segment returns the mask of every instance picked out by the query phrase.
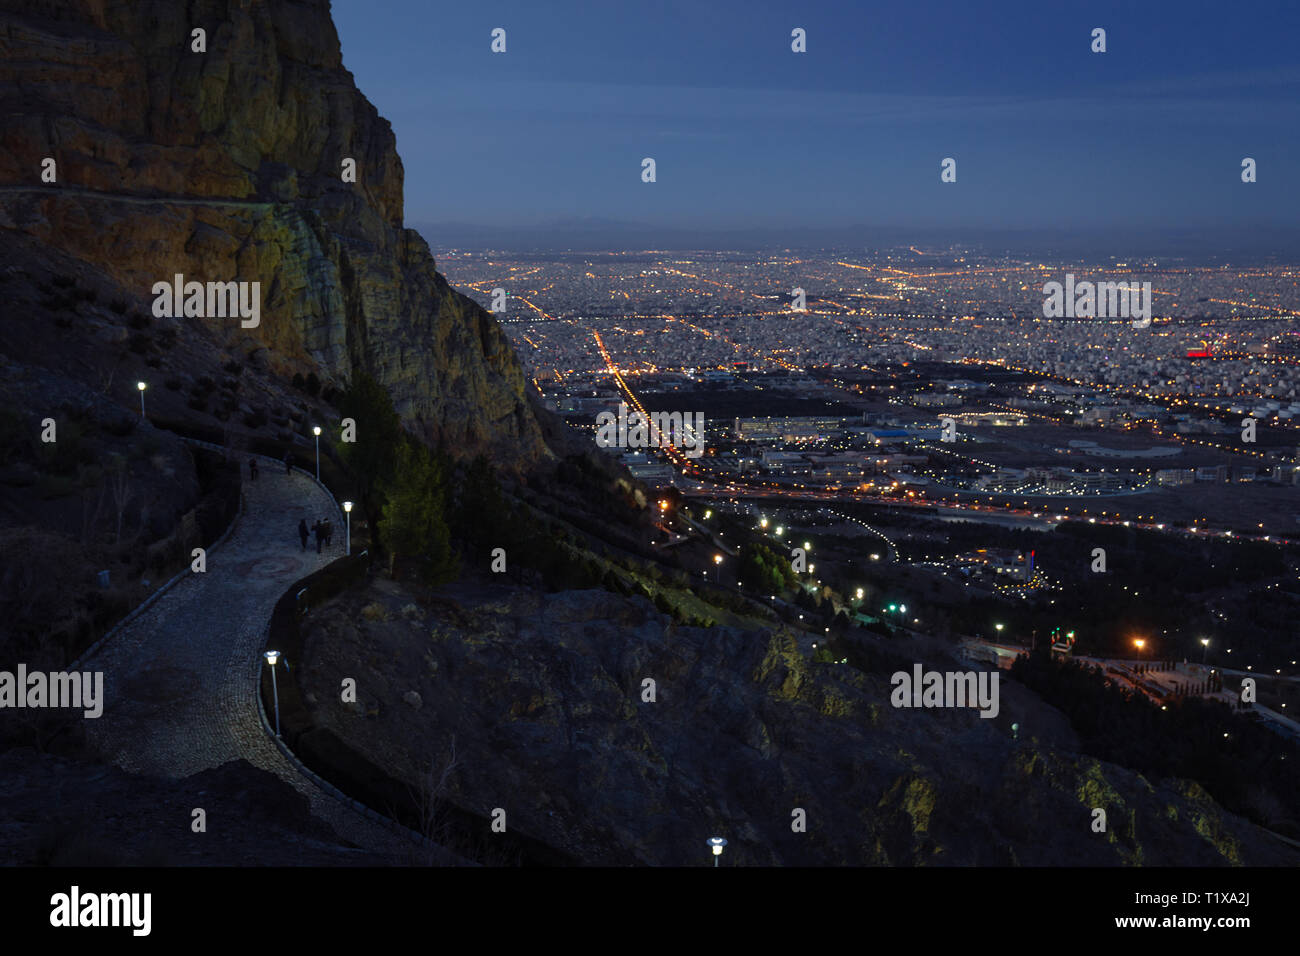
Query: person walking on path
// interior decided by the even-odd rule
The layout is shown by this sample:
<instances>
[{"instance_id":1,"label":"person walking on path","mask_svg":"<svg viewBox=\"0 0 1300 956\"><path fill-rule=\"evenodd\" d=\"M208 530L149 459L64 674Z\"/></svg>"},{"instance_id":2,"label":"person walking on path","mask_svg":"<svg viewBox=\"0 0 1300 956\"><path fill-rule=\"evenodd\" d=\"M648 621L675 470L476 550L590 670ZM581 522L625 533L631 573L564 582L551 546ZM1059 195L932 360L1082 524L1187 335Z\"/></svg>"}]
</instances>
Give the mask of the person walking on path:
<instances>
[{"instance_id":1,"label":"person walking on path","mask_svg":"<svg viewBox=\"0 0 1300 956\"><path fill-rule=\"evenodd\" d=\"M330 548L332 540L332 522L328 518L324 521L323 525L325 541L325 546Z\"/></svg>"},{"instance_id":2,"label":"person walking on path","mask_svg":"<svg viewBox=\"0 0 1300 956\"><path fill-rule=\"evenodd\" d=\"M292 471L292 452L285 452L284 461L286 468L286 475L291 475Z\"/></svg>"},{"instance_id":3,"label":"person walking on path","mask_svg":"<svg viewBox=\"0 0 1300 956\"><path fill-rule=\"evenodd\" d=\"M251 481L256 482L258 475L258 470L256 458L250 458L249 463Z\"/></svg>"},{"instance_id":4,"label":"person walking on path","mask_svg":"<svg viewBox=\"0 0 1300 956\"><path fill-rule=\"evenodd\" d=\"M318 555L322 553L322 546L324 538L324 530L321 521L318 519L311 528L316 537L316 543Z\"/></svg>"},{"instance_id":5,"label":"person walking on path","mask_svg":"<svg viewBox=\"0 0 1300 956\"><path fill-rule=\"evenodd\" d=\"M300 520L298 528L298 534L300 538L301 546L301 550L305 552L309 536L309 531L304 518Z\"/></svg>"}]
</instances>

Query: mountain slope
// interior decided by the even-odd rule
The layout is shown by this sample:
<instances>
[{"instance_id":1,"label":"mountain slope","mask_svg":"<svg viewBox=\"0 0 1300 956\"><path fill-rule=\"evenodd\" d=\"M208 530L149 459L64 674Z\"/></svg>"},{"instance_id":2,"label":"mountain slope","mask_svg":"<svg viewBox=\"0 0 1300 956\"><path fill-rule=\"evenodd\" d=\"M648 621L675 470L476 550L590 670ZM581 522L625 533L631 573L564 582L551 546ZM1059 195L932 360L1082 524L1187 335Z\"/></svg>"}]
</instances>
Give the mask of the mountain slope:
<instances>
[{"instance_id":1,"label":"mountain slope","mask_svg":"<svg viewBox=\"0 0 1300 956\"><path fill-rule=\"evenodd\" d=\"M431 441L445 441L454 453L487 452L499 462L522 468L547 454L525 400L523 373L493 317L445 283L423 238L402 226L403 172L391 127L357 89L343 63L327 2L119 0L0 4L0 226L94 267L118 285L129 304L148 312L154 283L182 274L187 281L261 283L261 320L257 328L242 328L238 318L186 318L178 322L183 335L209 339L236 359L282 377L314 372L326 386L344 387L354 370L365 369L390 390L399 413ZM44 159L55 160L56 183L41 182ZM206 51L193 50L195 29L206 30ZM355 160L356 182L343 182L344 162Z\"/></svg>"}]
</instances>

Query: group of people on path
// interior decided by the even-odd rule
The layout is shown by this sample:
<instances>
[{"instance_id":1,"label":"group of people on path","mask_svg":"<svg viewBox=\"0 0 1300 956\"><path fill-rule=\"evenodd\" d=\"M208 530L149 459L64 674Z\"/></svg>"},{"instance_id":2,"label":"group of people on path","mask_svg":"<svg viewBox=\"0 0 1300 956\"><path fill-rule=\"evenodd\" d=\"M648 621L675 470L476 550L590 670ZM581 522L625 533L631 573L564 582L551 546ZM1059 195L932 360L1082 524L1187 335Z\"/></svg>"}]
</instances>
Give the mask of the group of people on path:
<instances>
[{"instance_id":1,"label":"group of people on path","mask_svg":"<svg viewBox=\"0 0 1300 956\"><path fill-rule=\"evenodd\" d=\"M309 530L305 517L300 520L298 528L301 550L307 551L309 536L314 535L316 539L316 549L318 554L322 554L323 548L331 545L333 529L332 523L328 518L316 520ZM250 481L256 482L258 478L258 460L254 457L249 459ZM287 452L283 460L286 467L286 474L292 474L292 452Z\"/></svg>"},{"instance_id":2,"label":"group of people on path","mask_svg":"<svg viewBox=\"0 0 1300 956\"><path fill-rule=\"evenodd\" d=\"M318 555L322 553L322 547L329 547L332 540L332 522L328 519L318 519L311 527L310 532L304 518L299 522L298 531L302 550L306 551L309 535L314 534L316 538L316 547Z\"/></svg>"}]
</instances>

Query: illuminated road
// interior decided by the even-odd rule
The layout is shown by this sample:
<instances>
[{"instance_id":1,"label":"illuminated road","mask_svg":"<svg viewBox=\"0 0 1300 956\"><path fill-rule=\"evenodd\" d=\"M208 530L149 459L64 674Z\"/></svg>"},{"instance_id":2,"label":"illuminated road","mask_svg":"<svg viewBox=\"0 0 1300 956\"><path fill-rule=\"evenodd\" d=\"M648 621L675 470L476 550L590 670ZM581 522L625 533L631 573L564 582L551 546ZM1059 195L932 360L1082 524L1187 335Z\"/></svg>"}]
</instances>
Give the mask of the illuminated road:
<instances>
[{"instance_id":1,"label":"illuminated road","mask_svg":"<svg viewBox=\"0 0 1300 956\"><path fill-rule=\"evenodd\" d=\"M1038 510L931 500L922 498L890 496L856 491L799 488L758 488L734 483L716 484L692 477L679 486L684 496L705 499L759 499L772 498L796 501L835 502L852 501L883 506L919 509L939 513L969 513L977 517L1015 517L1053 521L1059 523L1071 521L1098 525L1119 526L1161 533L1200 537L1225 537L1237 541L1253 541L1281 545L1293 544L1293 540L1275 535L1248 535L1205 528L1178 528L1166 523L1146 522L1127 519L1063 514L1045 508Z\"/></svg>"}]
</instances>

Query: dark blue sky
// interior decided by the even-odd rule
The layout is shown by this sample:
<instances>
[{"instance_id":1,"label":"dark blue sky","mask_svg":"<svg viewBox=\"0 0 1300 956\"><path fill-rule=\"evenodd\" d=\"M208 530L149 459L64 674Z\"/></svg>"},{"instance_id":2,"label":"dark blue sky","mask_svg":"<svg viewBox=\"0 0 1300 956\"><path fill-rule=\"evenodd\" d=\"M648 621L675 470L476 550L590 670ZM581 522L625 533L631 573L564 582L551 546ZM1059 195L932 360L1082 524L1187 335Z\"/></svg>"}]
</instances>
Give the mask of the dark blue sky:
<instances>
[{"instance_id":1,"label":"dark blue sky","mask_svg":"<svg viewBox=\"0 0 1300 956\"><path fill-rule=\"evenodd\" d=\"M365 94L393 124L405 167L407 222L470 222L507 229L585 217L689 228L817 228L858 224L931 228L1142 229L1295 226L1300 213L1300 2L1235 2L975 2L823 3L727 2L431 2L427 0L334 0L344 62ZM658 182L642 184L639 164L645 155L656 159ZM940 183L940 160L957 158L957 183ZM1106 28L1108 53L1090 53L1091 29ZM1258 160L1258 183L1239 181L1244 156ZM507 53L490 53L490 30L507 29ZM806 28L808 53L791 53L789 32Z\"/></svg>"}]
</instances>

